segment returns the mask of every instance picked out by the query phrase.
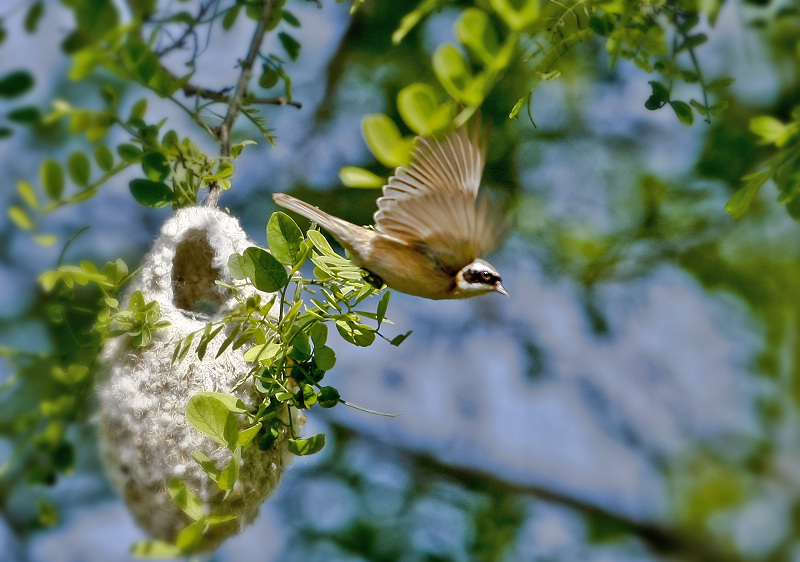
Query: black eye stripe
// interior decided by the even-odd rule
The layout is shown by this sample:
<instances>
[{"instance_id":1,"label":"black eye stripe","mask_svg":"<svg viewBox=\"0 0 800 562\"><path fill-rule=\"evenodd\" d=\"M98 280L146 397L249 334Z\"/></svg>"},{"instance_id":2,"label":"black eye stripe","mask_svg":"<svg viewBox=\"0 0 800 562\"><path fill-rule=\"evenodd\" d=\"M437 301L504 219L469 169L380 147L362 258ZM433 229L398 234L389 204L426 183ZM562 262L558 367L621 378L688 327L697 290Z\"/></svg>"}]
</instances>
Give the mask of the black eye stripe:
<instances>
[{"instance_id":1,"label":"black eye stripe","mask_svg":"<svg viewBox=\"0 0 800 562\"><path fill-rule=\"evenodd\" d=\"M470 283L494 284L500 281L500 277L492 272L484 270L478 271L468 270L463 273L464 280Z\"/></svg>"}]
</instances>

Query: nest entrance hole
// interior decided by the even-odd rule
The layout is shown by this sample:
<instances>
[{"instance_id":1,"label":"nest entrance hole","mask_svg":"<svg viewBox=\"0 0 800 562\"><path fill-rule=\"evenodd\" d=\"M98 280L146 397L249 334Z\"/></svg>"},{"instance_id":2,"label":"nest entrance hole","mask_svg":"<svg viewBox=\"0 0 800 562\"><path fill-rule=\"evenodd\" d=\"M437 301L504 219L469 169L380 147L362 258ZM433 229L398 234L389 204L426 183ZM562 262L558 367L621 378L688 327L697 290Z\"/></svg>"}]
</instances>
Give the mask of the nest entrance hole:
<instances>
[{"instance_id":1,"label":"nest entrance hole","mask_svg":"<svg viewBox=\"0 0 800 562\"><path fill-rule=\"evenodd\" d=\"M191 229L176 247L172 270L173 300L175 306L187 312L213 316L232 296L230 291L215 284L215 281L222 278L222 272L211 264L216 254L208 241L208 232L200 229Z\"/></svg>"}]
</instances>

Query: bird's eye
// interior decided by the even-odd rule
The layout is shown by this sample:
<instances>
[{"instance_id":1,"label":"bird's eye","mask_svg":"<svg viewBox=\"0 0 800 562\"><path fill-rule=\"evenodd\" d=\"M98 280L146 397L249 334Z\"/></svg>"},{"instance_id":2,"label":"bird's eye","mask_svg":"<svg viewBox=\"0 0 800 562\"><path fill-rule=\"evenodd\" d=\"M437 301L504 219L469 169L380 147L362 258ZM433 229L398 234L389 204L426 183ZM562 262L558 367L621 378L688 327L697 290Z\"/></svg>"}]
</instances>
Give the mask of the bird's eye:
<instances>
[{"instance_id":1,"label":"bird's eye","mask_svg":"<svg viewBox=\"0 0 800 562\"><path fill-rule=\"evenodd\" d=\"M486 271L482 271L481 274L482 281L489 282L492 280L492 275L490 272Z\"/></svg>"}]
</instances>

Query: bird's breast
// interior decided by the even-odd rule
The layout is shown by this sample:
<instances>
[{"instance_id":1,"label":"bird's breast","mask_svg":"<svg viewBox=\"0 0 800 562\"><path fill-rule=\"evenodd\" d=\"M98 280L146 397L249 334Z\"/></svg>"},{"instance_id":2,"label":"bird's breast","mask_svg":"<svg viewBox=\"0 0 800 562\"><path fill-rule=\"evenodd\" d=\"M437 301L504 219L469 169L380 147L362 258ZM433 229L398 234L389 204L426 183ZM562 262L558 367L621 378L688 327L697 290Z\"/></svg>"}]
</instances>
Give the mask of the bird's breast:
<instances>
[{"instance_id":1,"label":"bird's breast","mask_svg":"<svg viewBox=\"0 0 800 562\"><path fill-rule=\"evenodd\" d=\"M373 239L369 252L357 257L356 264L382 278L386 285L395 290L413 295L431 299L452 298L452 292L455 286L455 277L443 270L438 262L414 247L388 237L381 236Z\"/></svg>"}]
</instances>

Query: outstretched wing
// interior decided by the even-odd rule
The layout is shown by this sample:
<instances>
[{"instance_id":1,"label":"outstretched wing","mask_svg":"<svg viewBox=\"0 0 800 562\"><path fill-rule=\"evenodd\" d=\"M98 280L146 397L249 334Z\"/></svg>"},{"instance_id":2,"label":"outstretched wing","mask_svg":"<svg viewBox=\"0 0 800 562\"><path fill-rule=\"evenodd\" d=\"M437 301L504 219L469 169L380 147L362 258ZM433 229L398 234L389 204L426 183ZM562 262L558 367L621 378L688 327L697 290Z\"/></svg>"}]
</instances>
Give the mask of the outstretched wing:
<instances>
[{"instance_id":1,"label":"outstretched wing","mask_svg":"<svg viewBox=\"0 0 800 562\"><path fill-rule=\"evenodd\" d=\"M499 213L489 206L488 199L478 203L477 197L483 170L486 145L475 132L470 133L465 126L440 141L418 137L409 167L399 167L383 189L383 196L377 200L378 210L374 215L376 230L414 245L434 256L448 266L459 269L474 259L487 253L495 246L502 229Z\"/></svg>"}]
</instances>

